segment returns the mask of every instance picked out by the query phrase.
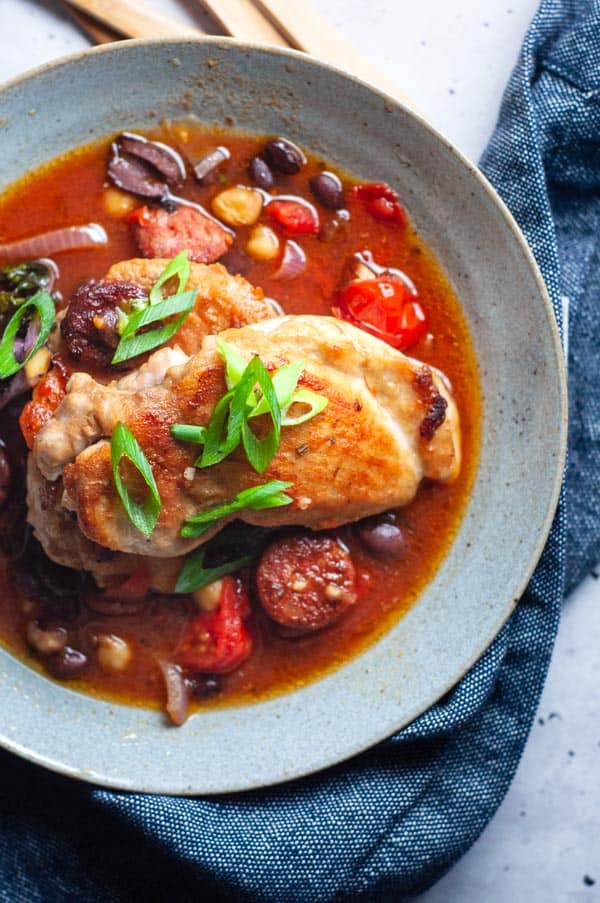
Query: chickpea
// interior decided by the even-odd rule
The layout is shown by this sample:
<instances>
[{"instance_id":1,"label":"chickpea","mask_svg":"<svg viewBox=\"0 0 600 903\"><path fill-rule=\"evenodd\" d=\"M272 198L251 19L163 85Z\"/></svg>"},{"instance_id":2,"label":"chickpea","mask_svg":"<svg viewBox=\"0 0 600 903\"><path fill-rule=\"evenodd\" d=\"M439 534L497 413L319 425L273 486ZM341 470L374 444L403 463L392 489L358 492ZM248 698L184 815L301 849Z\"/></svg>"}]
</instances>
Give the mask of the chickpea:
<instances>
[{"instance_id":1,"label":"chickpea","mask_svg":"<svg viewBox=\"0 0 600 903\"><path fill-rule=\"evenodd\" d=\"M43 347L37 351L25 365L25 374L28 382L32 385L48 372L52 357L51 353L47 348Z\"/></svg>"},{"instance_id":2,"label":"chickpea","mask_svg":"<svg viewBox=\"0 0 600 903\"><path fill-rule=\"evenodd\" d=\"M128 667L132 657L132 650L128 642L119 636L112 634L100 634L97 639L98 641L98 662L103 671L122 671Z\"/></svg>"},{"instance_id":3,"label":"chickpea","mask_svg":"<svg viewBox=\"0 0 600 903\"><path fill-rule=\"evenodd\" d=\"M277 258L280 252L280 242L276 233L266 225L258 224L252 230L246 246L247 252L255 259L261 261L268 261Z\"/></svg>"},{"instance_id":4,"label":"chickpea","mask_svg":"<svg viewBox=\"0 0 600 903\"><path fill-rule=\"evenodd\" d=\"M226 224L232 226L244 226L254 224L259 218L263 204L262 196L257 190L243 186L237 186L223 190L213 198L211 204L213 213Z\"/></svg>"},{"instance_id":5,"label":"chickpea","mask_svg":"<svg viewBox=\"0 0 600 903\"><path fill-rule=\"evenodd\" d=\"M110 187L104 191L102 198L103 206L107 214L115 218L122 218L138 206L140 201L133 195L113 187Z\"/></svg>"},{"instance_id":6,"label":"chickpea","mask_svg":"<svg viewBox=\"0 0 600 903\"><path fill-rule=\"evenodd\" d=\"M216 580L204 586L194 592L194 599L198 607L203 611L211 611L217 609L219 606L222 590L222 580Z\"/></svg>"},{"instance_id":7,"label":"chickpea","mask_svg":"<svg viewBox=\"0 0 600 903\"><path fill-rule=\"evenodd\" d=\"M31 620L27 626L27 641L36 651L43 655L49 655L60 652L66 645L68 636L66 630L61 627L52 628L46 630L40 627L39 622Z\"/></svg>"}]
</instances>

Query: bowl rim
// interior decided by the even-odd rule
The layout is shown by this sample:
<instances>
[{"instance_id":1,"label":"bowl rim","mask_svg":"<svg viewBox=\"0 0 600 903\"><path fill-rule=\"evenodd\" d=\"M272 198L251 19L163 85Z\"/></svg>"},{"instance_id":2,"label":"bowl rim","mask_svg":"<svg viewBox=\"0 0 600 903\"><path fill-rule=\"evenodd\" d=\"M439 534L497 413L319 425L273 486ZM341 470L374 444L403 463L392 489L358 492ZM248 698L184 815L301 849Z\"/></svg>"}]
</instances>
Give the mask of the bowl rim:
<instances>
[{"instance_id":1,"label":"bowl rim","mask_svg":"<svg viewBox=\"0 0 600 903\"><path fill-rule=\"evenodd\" d=\"M5 92L46 73L98 55L111 54L126 54L132 49L143 47L169 46L176 47L202 45L253 51L295 59L307 66L329 71L358 85L365 86L387 104L391 104L412 119L461 164L484 192L502 218L525 260L544 308L552 342L553 360L558 372L557 418L560 424L560 431L556 438L556 462L542 527L516 595L478 644L477 650L468 662L445 686L438 699L458 683L487 650L511 615L534 573L547 541L559 502L566 460L568 436L568 395L565 353L555 313L546 285L534 256L516 220L496 190L479 168L402 95L397 96L324 60L297 50L223 36L200 34L196 37L141 38L91 47L58 57L26 71L0 84L0 99ZM132 783L96 771L92 775L22 745L4 732L0 733L0 747L53 772L104 788L176 796L209 795L244 791L279 784L316 773L328 767L346 762L410 724L434 704L435 700L416 707L408 719L403 719L402 724L354 744L347 744L341 756L324 755L323 760L307 769L301 766L275 775L271 779L201 790L182 785L173 790L144 785L144 780ZM29 668L8 650L14 660ZM83 697L97 698L80 692Z\"/></svg>"}]
</instances>

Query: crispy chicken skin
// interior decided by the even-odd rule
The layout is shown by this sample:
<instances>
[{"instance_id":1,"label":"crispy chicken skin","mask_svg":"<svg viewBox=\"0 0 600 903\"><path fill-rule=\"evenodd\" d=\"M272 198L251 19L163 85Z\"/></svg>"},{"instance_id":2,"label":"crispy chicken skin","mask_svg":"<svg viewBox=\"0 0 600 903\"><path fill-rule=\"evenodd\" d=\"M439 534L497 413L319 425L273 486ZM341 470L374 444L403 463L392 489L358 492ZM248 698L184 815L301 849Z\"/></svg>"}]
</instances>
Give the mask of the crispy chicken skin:
<instances>
[{"instance_id":1,"label":"crispy chicken skin","mask_svg":"<svg viewBox=\"0 0 600 903\"><path fill-rule=\"evenodd\" d=\"M197 289L198 295L194 307L179 330L168 344L177 346L190 356L198 351L204 336L273 317L273 311L265 299L262 290L253 286L240 275L232 275L220 264L207 265L192 263L186 290ZM148 292L170 262L170 259L155 259L135 258L114 264L107 273L105 278L110 281L119 281L135 283Z\"/></svg>"},{"instance_id":2,"label":"crispy chicken skin","mask_svg":"<svg viewBox=\"0 0 600 903\"><path fill-rule=\"evenodd\" d=\"M274 317L273 310L264 299L262 290L254 287L240 276L231 276L223 266L216 264L210 266L192 263L187 289L197 289L198 295L194 309L171 342L153 353L146 362L112 384L111 388L122 396L127 393L142 392L161 383L169 369L187 362L189 355L199 350L205 337L210 333ZM114 577L131 573L138 564L134 557L108 549L87 538L78 528L74 516L62 504L62 466L51 472L50 480L41 474L36 455L31 455L28 468L28 519L49 557L63 565L90 571L100 585ZM86 397L86 385L98 385L84 372L74 374L62 416L67 417L71 426L67 431L53 429L54 452L61 460L73 458L98 438L110 434L112 427L105 433L101 407L95 408L96 401ZM148 292L170 261L161 259L131 259L114 264L104 278L115 281L132 281ZM161 569L156 570L155 588L167 588L169 581L163 581L164 561ZM54 351L64 350L60 344Z\"/></svg>"},{"instance_id":3,"label":"crispy chicken skin","mask_svg":"<svg viewBox=\"0 0 600 903\"><path fill-rule=\"evenodd\" d=\"M298 426L282 428L281 447L264 474L254 473L240 448L218 465L202 470L192 468L199 447L172 439L170 428L174 422L206 425L217 400L226 392L222 362L216 351L214 335L205 338L201 350L184 364L168 370L161 384L138 391L122 391L116 383L105 387L84 374L75 374L53 419L38 434L32 455L46 480L63 479L62 506L74 512L85 536L107 549L161 558L182 555L204 542L225 523L195 539L183 539L179 533L184 520L199 511L227 501L244 488L274 479L292 482L290 506L259 511L244 510L238 515L249 523L268 526L301 525L314 529L327 529L410 502L423 477L451 481L460 469L460 431L457 409L441 375L343 321L328 317L286 316L224 331L219 337L236 347L248 361L257 354L270 371L289 361L306 361L300 384L328 397L329 405L320 415ZM138 439L152 466L162 500L161 516L151 537L145 537L134 528L123 509L113 486L109 439L118 421L123 421Z\"/></svg>"}]
</instances>

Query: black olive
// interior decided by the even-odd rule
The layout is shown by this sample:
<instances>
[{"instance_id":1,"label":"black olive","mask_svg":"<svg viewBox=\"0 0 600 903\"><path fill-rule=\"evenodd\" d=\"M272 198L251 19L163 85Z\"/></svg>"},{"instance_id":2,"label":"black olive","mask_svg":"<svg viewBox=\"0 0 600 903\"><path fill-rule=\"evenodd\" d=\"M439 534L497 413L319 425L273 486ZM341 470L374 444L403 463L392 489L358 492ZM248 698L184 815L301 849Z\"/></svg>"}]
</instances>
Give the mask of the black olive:
<instances>
[{"instance_id":1,"label":"black olive","mask_svg":"<svg viewBox=\"0 0 600 903\"><path fill-rule=\"evenodd\" d=\"M153 142L141 136L130 133L123 133L112 145L108 169L108 175L117 187L144 197L158 199L167 198L169 194L169 186L179 185L185 177L185 167L181 158L173 149L159 142Z\"/></svg>"},{"instance_id":2,"label":"black olive","mask_svg":"<svg viewBox=\"0 0 600 903\"><path fill-rule=\"evenodd\" d=\"M321 204L327 208L336 210L342 207L344 202L344 196L342 184L338 176L331 172L324 171L311 177L309 182L312 193Z\"/></svg>"},{"instance_id":3,"label":"black olive","mask_svg":"<svg viewBox=\"0 0 600 903\"><path fill-rule=\"evenodd\" d=\"M306 159L300 148L287 139L279 137L270 141L265 145L264 152L264 157L271 168L279 172L290 175L297 174L306 163Z\"/></svg>"},{"instance_id":4,"label":"black olive","mask_svg":"<svg viewBox=\"0 0 600 903\"><path fill-rule=\"evenodd\" d=\"M62 680L67 680L79 677L86 667L88 663L87 656L81 651L69 646L66 646L60 653L50 656L46 661L46 666L49 672L56 678Z\"/></svg>"},{"instance_id":5,"label":"black olive","mask_svg":"<svg viewBox=\"0 0 600 903\"><path fill-rule=\"evenodd\" d=\"M192 696L196 698L205 698L216 694L221 691L221 685L218 677L199 673L194 673L186 676L186 682Z\"/></svg>"},{"instance_id":6,"label":"black olive","mask_svg":"<svg viewBox=\"0 0 600 903\"><path fill-rule=\"evenodd\" d=\"M397 522L396 516L391 512L383 515L365 519L357 525L358 536L367 549L375 555L383 557L396 557L402 555L406 548L406 539L403 529Z\"/></svg>"},{"instance_id":7,"label":"black olive","mask_svg":"<svg viewBox=\"0 0 600 903\"><path fill-rule=\"evenodd\" d=\"M265 190L270 190L274 185L275 181L274 176L268 164L261 157L253 157L248 166L248 173L250 178L256 186Z\"/></svg>"}]
</instances>

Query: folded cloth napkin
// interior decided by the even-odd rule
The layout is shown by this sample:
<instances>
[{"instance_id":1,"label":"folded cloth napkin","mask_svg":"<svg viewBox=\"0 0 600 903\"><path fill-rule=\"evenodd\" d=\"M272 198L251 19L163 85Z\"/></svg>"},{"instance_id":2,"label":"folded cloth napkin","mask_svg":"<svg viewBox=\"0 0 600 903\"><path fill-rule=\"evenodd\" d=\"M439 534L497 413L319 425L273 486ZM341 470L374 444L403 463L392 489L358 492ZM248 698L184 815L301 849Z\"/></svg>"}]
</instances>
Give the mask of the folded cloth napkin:
<instances>
[{"instance_id":1,"label":"folded cloth napkin","mask_svg":"<svg viewBox=\"0 0 600 903\"><path fill-rule=\"evenodd\" d=\"M429 887L472 844L492 816L509 786L528 734L547 669L559 616L565 566L568 587L573 587L600 556L597 505L600 474L599 360L596 352L600 274L600 0L545 0L528 32L520 60L508 88L497 129L481 164L522 226L545 277L559 322L562 295L570 301L571 456L566 488L571 514L566 522L564 496L542 560L519 607L490 649L453 691L419 719L386 742L346 764L292 784L236 796L202 799L174 799L103 791L53 776L2 753L0 857L0 899L11 903L65 901L187 900L284 901L395 901Z\"/></svg>"}]
</instances>

